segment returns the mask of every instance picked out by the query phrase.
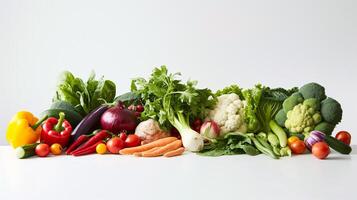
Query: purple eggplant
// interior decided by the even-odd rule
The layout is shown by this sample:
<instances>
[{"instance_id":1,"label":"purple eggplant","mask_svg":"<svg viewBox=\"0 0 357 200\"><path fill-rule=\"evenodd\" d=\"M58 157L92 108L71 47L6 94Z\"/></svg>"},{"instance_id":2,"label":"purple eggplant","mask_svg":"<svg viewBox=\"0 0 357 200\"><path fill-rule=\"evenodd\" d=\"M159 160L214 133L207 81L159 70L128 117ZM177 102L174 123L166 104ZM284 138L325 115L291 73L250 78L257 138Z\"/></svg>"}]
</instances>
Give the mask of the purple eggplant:
<instances>
[{"instance_id":1,"label":"purple eggplant","mask_svg":"<svg viewBox=\"0 0 357 200\"><path fill-rule=\"evenodd\" d=\"M100 106L91 112L84 118L82 120L76 127L72 133L71 135L70 144L74 141L80 136L84 134L88 134L93 133L91 132L99 127L100 127L100 119L102 115L109 107L107 105L104 105Z\"/></svg>"}]
</instances>

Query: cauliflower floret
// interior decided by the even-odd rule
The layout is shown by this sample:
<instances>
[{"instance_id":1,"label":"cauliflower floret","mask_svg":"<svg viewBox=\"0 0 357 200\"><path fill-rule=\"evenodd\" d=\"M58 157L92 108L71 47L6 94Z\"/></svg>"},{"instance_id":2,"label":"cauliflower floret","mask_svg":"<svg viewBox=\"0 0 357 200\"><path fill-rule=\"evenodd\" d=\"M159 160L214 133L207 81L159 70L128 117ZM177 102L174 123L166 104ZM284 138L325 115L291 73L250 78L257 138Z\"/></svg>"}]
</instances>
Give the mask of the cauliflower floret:
<instances>
[{"instance_id":1,"label":"cauliflower floret","mask_svg":"<svg viewBox=\"0 0 357 200\"><path fill-rule=\"evenodd\" d=\"M322 121L321 120L321 116L319 112L317 112L312 108L304 104L298 104L291 110L287 113L287 119L285 122L285 127L289 129L290 132L297 133L307 133L313 130L316 124L317 124Z\"/></svg>"},{"instance_id":2,"label":"cauliflower floret","mask_svg":"<svg viewBox=\"0 0 357 200\"><path fill-rule=\"evenodd\" d=\"M212 120L216 122L220 128L221 132L221 136L229 132L234 131L245 132L247 131L247 127L244 120L244 101L241 101L238 95L233 93L231 94L226 94L222 95L217 98L218 100L216 105L213 110L210 111L208 115L207 120Z\"/></svg>"},{"instance_id":3,"label":"cauliflower floret","mask_svg":"<svg viewBox=\"0 0 357 200\"><path fill-rule=\"evenodd\" d=\"M150 143L151 142L169 136L169 133L166 132L161 129L157 121L156 121L152 119L148 119L148 120L142 122L138 124L135 131L135 135L138 135L140 138L142 142L142 144Z\"/></svg>"}]
</instances>

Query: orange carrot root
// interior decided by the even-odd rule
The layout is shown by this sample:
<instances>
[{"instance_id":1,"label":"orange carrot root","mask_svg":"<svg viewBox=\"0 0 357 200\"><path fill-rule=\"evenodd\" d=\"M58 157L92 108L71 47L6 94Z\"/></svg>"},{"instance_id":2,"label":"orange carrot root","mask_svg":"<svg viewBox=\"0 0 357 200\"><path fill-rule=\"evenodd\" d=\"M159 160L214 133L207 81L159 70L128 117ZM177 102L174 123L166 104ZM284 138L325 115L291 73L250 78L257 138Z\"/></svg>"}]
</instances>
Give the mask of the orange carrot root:
<instances>
[{"instance_id":1,"label":"orange carrot root","mask_svg":"<svg viewBox=\"0 0 357 200\"><path fill-rule=\"evenodd\" d=\"M181 147L177 149L166 153L165 152L164 157L172 157L182 155L185 150L185 148L183 147Z\"/></svg>"},{"instance_id":2,"label":"orange carrot root","mask_svg":"<svg viewBox=\"0 0 357 200\"><path fill-rule=\"evenodd\" d=\"M119 151L120 154L125 155L131 155L138 152L143 152L151 149L157 147L162 147L175 141L178 140L176 137L166 137L168 138L163 138L147 144L135 147L127 148L125 148Z\"/></svg>"},{"instance_id":3,"label":"orange carrot root","mask_svg":"<svg viewBox=\"0 0 357 200\"><path fill-rule=\"evenodd\" d=\"M147 153L152 152L160 148L161 147L155 147L153 148L143 152L137 152L133 154L134 156L141 157L142 155L142 153Z\"/></svg>"},{"instance_id":4,"label":"orange carrot root","mask_svg":"<svg viewBox=\"0 0 357 200\"><path fill-rule=\"evenodd\" d=\"M168 152L172 151L181 147L182 146L182 142L181 140L177 140L175 141L174 141L152 152L142 152L142 157L154 157L161 156Z\"/></svg>"}]
</instances>

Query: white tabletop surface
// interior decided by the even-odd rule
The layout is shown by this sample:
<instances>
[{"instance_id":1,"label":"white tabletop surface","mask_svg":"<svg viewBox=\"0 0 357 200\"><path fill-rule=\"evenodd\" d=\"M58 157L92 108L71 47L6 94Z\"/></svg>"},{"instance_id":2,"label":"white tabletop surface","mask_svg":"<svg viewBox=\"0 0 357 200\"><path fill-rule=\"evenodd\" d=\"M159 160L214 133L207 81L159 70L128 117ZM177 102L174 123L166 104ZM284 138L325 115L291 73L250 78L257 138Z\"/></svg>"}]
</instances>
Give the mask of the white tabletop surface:
<instances>
[{"instance_id":1,"label":"white tabletop surface","mask_svg":"<svg viewBox=\"0 0 357 200\"><path fill-rule=\"evenodd\" d=\"M245 155L214 157L202 157L190 153L174 158L139 158L130 156L110 155L92 155L80 157L64 156L41 158L36 157L21 160L16 158L13 150L8 146L0 146L0 200L17 199L46 199L51 200L62 199L127 199L177 199L181 200L196 199L286 199L290 200L297 199L350 199L356 199L357 161L357 146L353 146L353 152L347 156L337 154L333 152L328 159L323 161L316 159L311 155L303 155L275 160L263 155L253 157Z\"/></svg>"}]
</instances>

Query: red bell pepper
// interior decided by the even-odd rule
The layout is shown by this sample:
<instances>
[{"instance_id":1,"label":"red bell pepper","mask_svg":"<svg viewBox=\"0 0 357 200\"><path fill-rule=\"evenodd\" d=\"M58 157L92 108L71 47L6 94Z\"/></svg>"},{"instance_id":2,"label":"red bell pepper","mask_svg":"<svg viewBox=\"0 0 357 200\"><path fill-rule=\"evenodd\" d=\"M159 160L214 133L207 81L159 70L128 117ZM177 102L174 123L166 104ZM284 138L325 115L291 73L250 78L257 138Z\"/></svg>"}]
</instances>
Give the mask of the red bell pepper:
<instances>
[{"instance_id":1,"label":"red bell pepper","mask_svg":"<svg viewBox=\"0 0 357 200\"><path fill-rule=\"evenodd\" d=\"M71 135L72 129L72 127L70 123L66 120L65 119L65 115L62 111L59 114L59 119L57 119L53 117L48 118L42 126L40 141L49 145L56 143L60 144L63 148L66 147L69 141Z\"/></svg>"}]
</instances>

